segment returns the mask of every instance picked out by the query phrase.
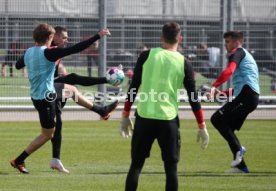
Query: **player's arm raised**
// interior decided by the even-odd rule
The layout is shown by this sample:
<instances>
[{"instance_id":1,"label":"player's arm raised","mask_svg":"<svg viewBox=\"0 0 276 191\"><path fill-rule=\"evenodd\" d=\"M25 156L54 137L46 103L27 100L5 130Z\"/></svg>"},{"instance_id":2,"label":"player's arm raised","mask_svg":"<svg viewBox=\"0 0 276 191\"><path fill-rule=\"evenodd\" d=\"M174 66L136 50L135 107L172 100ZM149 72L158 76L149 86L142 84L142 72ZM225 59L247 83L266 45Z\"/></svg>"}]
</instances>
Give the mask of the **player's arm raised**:
<instances>
[{"instance_id":1,"label":"player's arm raised","mask_svg":"<svg viewBox=\"0 0 276 191\"><path fill-rule=\"evenodd\" d=\"M110 29L101 29L98 33L98 34L86 40L76 44L73 46L66 48L53 48L47 49L45 50L45 54L46 58L50 61L56 61L61 58L68 55L79 52L87 48L99 39L105 36L110 36L111 34L109 30ZM16 69L21 69L25 67L24 58L24 54L16 63Z\"/></svg>"},{"instance_id":2,"label":"player's arm raised","mask_svg":"<svg viewBox=\"0 0 276 191\"><path fill-rule=\"evenodd\" d=\"M64 48L53 48L51 49L47 48L44 53L46 58L50 61L54 62L55 61L66 56L80 52L87 48L95 42L104 36L109 35L111 35L108 29L102 29L95 35L88 39L78 43L72 46Z\"/></svg>"}]
</instances>

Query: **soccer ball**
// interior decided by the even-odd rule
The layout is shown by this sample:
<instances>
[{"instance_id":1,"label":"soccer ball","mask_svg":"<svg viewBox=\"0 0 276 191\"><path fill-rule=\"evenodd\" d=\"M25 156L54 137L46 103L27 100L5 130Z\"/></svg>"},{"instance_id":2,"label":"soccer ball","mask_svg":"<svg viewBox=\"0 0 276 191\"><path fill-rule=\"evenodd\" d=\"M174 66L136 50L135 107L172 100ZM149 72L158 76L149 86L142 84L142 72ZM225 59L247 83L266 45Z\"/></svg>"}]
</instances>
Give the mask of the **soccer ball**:
<instances>
[{"instance_id":1,"label":"soccer ball","mask_svg":"<svg viewBox=\"0 0 276 191\"><path fill-rule=\"evenodd\" d=\"M122 83L124 79L124 73L122 69L113 67L109 69L108 69L106 73L106 78L109 84L110 84L114 86L119 86L121 83L122 85Z\"/></svg>"}]
</instances>

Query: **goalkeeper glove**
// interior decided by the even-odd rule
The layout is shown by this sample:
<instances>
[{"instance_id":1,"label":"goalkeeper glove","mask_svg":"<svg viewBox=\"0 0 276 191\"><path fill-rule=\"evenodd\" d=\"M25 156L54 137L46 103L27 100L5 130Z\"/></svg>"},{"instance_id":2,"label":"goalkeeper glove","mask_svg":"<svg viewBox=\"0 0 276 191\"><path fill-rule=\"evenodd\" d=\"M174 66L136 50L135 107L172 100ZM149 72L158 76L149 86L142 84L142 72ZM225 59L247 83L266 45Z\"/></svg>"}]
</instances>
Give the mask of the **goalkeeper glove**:
<instances>
[{"instance_id":1,"label":"goalkeeper glove","mask_svg":"<svg viewBox=\"0 0 276 191\"><path fill-rule=\"evenodd\" d=\"M123 112L122 118L121 120L120 133L123 138L128 138L132 136L133 131L134 127L133 129L133 124L129 116L129 112Z\"/></svg>"},{"instance_id":2,"label":"goalkeeper glove","mask_svg":"<svg viewBox=\"0 0 276 191\"><path fill-rule=\"evenodd\" d=\"M201 147L203 150L207 148L209 141L209 136L206 126L205 122L201 124L200 123L197 135L197 143L198 141L201 145Z\"/></svg>"},{"instance_id":3,"label":"goalkeeper glove","mask_svg":"<svg viewBox=\"0 0 276 191\"><path fill-rule=\"evenodd\" d=\"M207 98L207 100L214 101L216 100L216 96L221 93L221 91L215 87L211 87L209 90L209 93L206 94Z\"/></svg>"}]
</instances>

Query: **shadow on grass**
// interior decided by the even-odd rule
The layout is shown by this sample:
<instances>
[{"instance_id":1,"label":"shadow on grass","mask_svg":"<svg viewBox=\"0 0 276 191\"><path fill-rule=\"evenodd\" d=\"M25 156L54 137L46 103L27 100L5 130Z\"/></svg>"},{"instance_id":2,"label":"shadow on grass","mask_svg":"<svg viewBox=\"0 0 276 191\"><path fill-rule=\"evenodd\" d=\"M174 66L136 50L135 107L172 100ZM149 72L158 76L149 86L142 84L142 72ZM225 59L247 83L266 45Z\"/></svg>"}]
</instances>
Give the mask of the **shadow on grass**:
<instances>
[{"instance_id":1,"label":"shadow on grass","mask_svg":"<svg viewBox=\"0 0 276 191\"><path fill-rule=\"evenodd\" d=\"M0 175L9 175L9 173L4 172L0 172Z\"/></svg>"},{"instance_id":2,"label":"shadow on grass","mask_svg":"<svg viewBox=\"0 0 276 191\"><path fill-rule=\"evenodd\" d=\"M223 177L240 176L245 176L260 177L264 177L269 176L267 177L276 176L276 172L256 172L252 171L249 173L233 173L215 172L179 172L178 174L179 176L196 177L204 176L211 177Z\"/></svg>"},{"instance_id":3,"label":"shadow on grass","mask_svg":"<svg viewBox=\"0 0 276 191\"><path fill-rule=\"evenodd\" d=\"M239 176L243 176L262 177L266 177L276 176L276 172L251 172L246 174L244 173L233 173L215 172L180 172L179 171L178 176L195 177L224 177ZM125 175L129 172L96 172L92 173L88 173L88 174L101 175ZM143 170L141 174L152 175L165 175L165 173L163 172L149 172L145 171L144 173Z\"/></svg>"},{"instance_id":4,"label":"shadow on grass","mask_svg":"<svg viewBox=\"0 0 276 191\"><path fill-rule=\"evenodd\" d=\"M87 174L100 175L124 175L128 173L129 172L93 172L95 173L91 172Z\"/></svg>"}]
</instances>

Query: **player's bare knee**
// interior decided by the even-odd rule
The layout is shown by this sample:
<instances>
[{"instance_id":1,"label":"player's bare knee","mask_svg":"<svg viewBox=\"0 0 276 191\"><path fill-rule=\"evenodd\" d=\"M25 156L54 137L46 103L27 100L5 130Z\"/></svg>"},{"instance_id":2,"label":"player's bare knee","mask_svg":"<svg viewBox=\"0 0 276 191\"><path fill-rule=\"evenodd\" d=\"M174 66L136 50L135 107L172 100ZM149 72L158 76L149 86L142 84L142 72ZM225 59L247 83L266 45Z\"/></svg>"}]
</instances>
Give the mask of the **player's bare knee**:
<instances>
[{"instance_id":1,"label":"player's bare knee","mask_svg":"<svg viewBox=\"0 0 276 191\"><path fill-rule=\"evenodd\" d=\"M52 133L53 134L42 133L42 136L45 141L47 141L53 138L54 134Z\"/></svg>"},{"instance_id":2,"label":"player's bare knee","mask_svg":"<svg viewBox=\"0 0 276 191\"><path fill-rule=\"evenodd\" d=\"M46 135L46 138L49 140L53 138L54 136L54 131L52 134Z\"/></svg>"},{"instance_id":3,"label":"player's bare knee","mask_svg":"<svg viewBox=\"0 0 276 191\"><path fill-rule=\"evenodd\" d=\"M42 130L42 134L46 140L49 140L53 138L55 130L54 126L53 128L47 129L43 128Z\"/></svg>"},{"instance_id":4,"label":"player's bare knee","mask_svg":"<svg viewBox=\"0 0 276 191\"><path fill-rule=\"evenodd\" d=\"M63 91L63 96L66 98L74 98L78 93L78 91L76 87L74 86L65 84Z\"/></svg>"}]
</instances>

